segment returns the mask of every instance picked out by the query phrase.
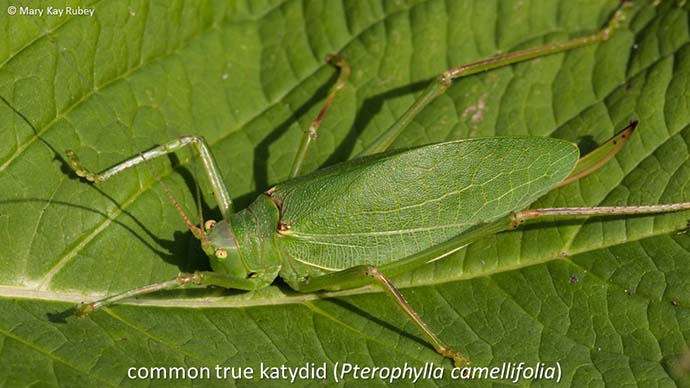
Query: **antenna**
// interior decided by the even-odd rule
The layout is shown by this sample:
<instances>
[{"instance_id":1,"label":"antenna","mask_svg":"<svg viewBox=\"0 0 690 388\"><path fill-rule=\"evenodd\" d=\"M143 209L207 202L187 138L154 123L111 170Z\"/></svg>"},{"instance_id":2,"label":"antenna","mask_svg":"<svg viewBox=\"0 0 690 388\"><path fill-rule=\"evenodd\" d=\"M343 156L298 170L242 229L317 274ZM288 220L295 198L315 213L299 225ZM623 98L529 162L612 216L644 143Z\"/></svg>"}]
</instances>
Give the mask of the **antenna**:
<instances>
[{"instance_id":1,"label":"antenna","mask_svg":"<svg viewBox=\"0 0 690 388\"><path fill-rule=\"evenodd\" d=\"M193 224L182 208L178 200L174 196L167 185L159 178L155 172L150 164L147 164L152 174L158 181L166 195L182 218L185 223L194 236L202 242L202 247L205 247L209 244L202 226L201 228ZM140 154L141 158L145 160L144 154ZM199 192L198 185L197 186L197 193ZM203 218L201 221L203 226Z\"/></svg>"},{"instance_id":2,"label":"antenna","mask_svg":"<svg viewBox=\"0 0 690 388\"><path fill-rule=\"evenodd\" d=\"M203 246L207 245L207 241L206 236L202 228L200 228L193 224L169 189L168 187L163 181L159 180L159 184L160 183L166 195L170 200L175 208L183 219L188 228L193 234L196 238L202 240L202 244Z\"/></svg>"}]
</instances>

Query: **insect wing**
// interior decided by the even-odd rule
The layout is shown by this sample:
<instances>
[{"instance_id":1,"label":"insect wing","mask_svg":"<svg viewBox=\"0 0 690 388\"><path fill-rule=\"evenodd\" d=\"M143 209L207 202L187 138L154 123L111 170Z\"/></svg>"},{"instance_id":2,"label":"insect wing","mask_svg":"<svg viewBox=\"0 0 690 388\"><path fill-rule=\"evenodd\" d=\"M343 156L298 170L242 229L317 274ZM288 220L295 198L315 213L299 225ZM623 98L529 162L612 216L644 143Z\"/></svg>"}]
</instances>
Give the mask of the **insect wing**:
<instances>
[{"instance_id":1,"label":"insect wing","mask_svg":"<svg viewBox=\"0 0 690 388\"><path fill-rule=\"evenodd\" d=\"M347 162L277 185L271 196L281 205L281 221L286 227L279 240L284 252L300 262L326 270L338 270L361 264L381 265L410 255L447 240L475 225L495 220L513 211L525 208L570 174L577 161L579 153L575 144L551 138L527 137L499 137L448 142L376 155Z\"/></svg>"}]
</instances>

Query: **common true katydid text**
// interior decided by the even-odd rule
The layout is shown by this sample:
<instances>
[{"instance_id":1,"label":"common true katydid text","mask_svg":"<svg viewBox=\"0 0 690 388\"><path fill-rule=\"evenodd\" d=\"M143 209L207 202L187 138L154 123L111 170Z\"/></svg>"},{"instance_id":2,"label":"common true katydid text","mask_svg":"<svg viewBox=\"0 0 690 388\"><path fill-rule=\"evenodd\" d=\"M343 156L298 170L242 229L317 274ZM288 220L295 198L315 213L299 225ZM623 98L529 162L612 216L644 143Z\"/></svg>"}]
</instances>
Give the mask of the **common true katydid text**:
<instances>
[{"instance_id":1,"label":"common true katydid text","mask_svg":"<svg viewBox=\"0 0 690 388\"><path fill-rule=\"evenodd\" d=\"M339 75L316 119L304 134L292 166L290 179L267 190L246 209L234 213L232 200L211 150L202 136L184 136L142 153L97 174L84 168L73 151L66 151L71 165L78 175L98 184L131 167L189 146L198 152L222 217L220 221L202 221L198 227L190 221L167 188L162 186L210 259L213 271L179 275L175 279L134 289L77 307L78 315L90 314L99 308L130 297L191 284L253 291L267 286L280 276L294 290L307 293L325 290L339 290L377 284L391 296L428 339L438 353L453 360L459 367L469 360L443 342L412 308L389 279L456 252L481 237L516 228L527 220L548 216L595 216L658 213L690 209L690 202L658 205L581 208L555 208L522 210L553 188L572 182L594 171L617 153L633 132L635 122L582 159L575 144L552 138L528 137L505 137L458 140L402 150L387 150L419 112L449 87L454 79L522 61L606 41L624 20L627 5L623 3L603 30L587 36L496 56L447 70L434 80L406 112L357 158L300 177L303 164L329 107L348 81L350 68L344 58L335 54L327 59L339 69Z\"/></svg>"}]
</instances>

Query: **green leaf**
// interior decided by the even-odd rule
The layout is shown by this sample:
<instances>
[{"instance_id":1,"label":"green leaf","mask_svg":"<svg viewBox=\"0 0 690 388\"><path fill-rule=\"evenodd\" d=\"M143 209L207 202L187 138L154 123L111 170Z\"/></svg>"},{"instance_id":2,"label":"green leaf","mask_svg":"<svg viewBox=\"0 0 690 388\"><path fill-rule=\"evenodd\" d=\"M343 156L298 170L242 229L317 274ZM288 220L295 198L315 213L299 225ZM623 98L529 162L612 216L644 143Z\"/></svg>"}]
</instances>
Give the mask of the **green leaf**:
<instances>
[{"instance_id":1,"label":"green leaf","mask_svg":"<svg viewBox=\"0 0 690 388\"><path fill-rule=\"evenodd\" d=\"M0 40L0 300L0 382L6 385L117 385L129 383L129 367L254 367L254 380L234 380L236 385L285 383L259 379L259 363L272 366L328 365L330 383L335 362L385 367L433 364L444 369L445 380L422 380L423 385L447 385L452 364L439 356L392 302L375 287L323 295L295 293L282 283L251 293L217 290L172 291L107 308L81 320L67 314L74 303L173 278L177 273L208 269L208 261L157 182L163 180L194 220L196 212L194 181L201 171L188 151L150 163L95 187L82 182L66 167L64 149L75 149L86 166L98 171L181 134L205 135L211 145L238 208L246 206L261 192L286 178L302 134L319 109L337 72L322 60L328 53L341 52L353 66L350 81L326 116L305 169L312 170L354 157L399 117L432 78L447 68L493 55L595 32L605 24L618 1L426 1L400 2L243 1L231 2L85 2L80 6L96 10L94 16L9 16L3 4L0 24L6 32ZM688 385L690 354L690 237L683 232L690 216L687 212L656 216L542 222L519 231L489 237L452 256L394 280L423 319L448 344L468 355L476 366L501 366L502 362L560 364L561 382L572 385ZM638 1L624 27L605 43L541 58L459 80L417 117L395 144L396 148L469 137L524 134L564 138L589 151L636 118L641 124L621 153L596 173L544 196L534 207L672 203L690 199L687 184L690 180L690 44L688 5L672 1L654 5ZM205 217L219 216L207 184L200 179ZM350 376L346 384L386 385L387 379L355 380ZM143 380L190 386L199 380ZM61 3L30 4L38 8L75 6ZM226 380L210 379L202 382L226 386Z\"/></svg>"}]
</instances>

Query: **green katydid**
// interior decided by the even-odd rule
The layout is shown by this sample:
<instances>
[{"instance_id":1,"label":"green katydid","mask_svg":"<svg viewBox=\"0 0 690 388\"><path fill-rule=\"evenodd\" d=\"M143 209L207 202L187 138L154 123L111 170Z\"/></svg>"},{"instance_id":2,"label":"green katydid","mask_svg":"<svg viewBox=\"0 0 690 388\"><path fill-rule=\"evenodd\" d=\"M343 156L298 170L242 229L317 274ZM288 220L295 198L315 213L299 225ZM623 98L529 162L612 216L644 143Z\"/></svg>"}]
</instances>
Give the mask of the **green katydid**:
<instances>
[{"instance_id":1,"label":"green katydid","mask_svg":"<svg viewBox=\"0 0 690 388\"><path fill-rule=\"evenodd\" d=\"M513 137L460 140L403 150L386 151L395 139L421 110L449 87L453 79L502 66L607 40L624 17L623 5L603 30L584 37L493 57L446 71L428 87L403 116L356 159L301 176L300 171L324 115L340 90L346 85L350 69L345 60L336 55L329 59L340 69L340 74L319 114L304 135L292 168L291 179L268 190L245 210L234 213L230 195L210 149L203 138L192 136L181 137L129 159L95 175L83 167L73 151L66 152L76 173L92 182L102 182L131 167L191 145L198 151L223 219L217 222L210 220L198 227L190 221L165 187L166 191L209 257L213 271L181 275L172 280L142 287L78 306L78 314L89 314L99 308L130 297L189 284L210 285L243 290L254 290L268 286L279 276L291 287L300 292L347 289L377 283L389 294L420 329L438 352L461 366L467 359L440 340L408 303L389 279L457 251L480 237L516 228L526 220L546 216L588 216L656 213L690 209L690 202L662 205L627 207L560 208L521 210L551 189L580 178L598 168L617 152L635 127L634 123L596 150L581 159L575 144L551 138Z\"/></svg>"}]
</instances>

